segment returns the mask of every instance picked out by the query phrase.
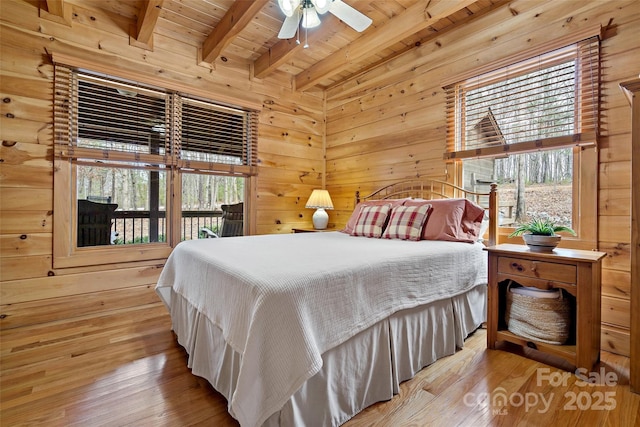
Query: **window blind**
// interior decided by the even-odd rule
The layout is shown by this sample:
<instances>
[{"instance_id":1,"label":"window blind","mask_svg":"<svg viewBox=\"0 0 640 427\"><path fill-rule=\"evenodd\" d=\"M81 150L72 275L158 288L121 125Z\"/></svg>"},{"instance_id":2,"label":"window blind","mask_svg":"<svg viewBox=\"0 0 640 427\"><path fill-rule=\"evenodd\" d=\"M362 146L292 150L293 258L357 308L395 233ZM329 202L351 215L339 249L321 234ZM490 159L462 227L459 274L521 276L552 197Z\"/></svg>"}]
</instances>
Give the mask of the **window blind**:
<instances>
[{"instance_id":1,"label":"window blind","mask_svg":"<svg viewBox=\"0 0 640 427\"><path fill-rule=\"evenodd\" d=\"M219 163L250 165L255 158L248 142L252 141L256 125L253 123L255 119L250 112L216 105L187 97L183 97L181 101L182 106L179 150L181 159L196 160Z\"/></svg>"},{"instance_id":2,"label":"window blind","mask_svg":"<svg viewBox=\"0 0 640 427\"><path fill-rule=\"evenodd\" d=\"M109 79L77 73L77 88L74 92L77 108L77 147L95 148L113 151L135 152L151 154L166 154L168 146L165 120L168 94L160 91L117 83Z\"/></svg>"},{"instance_id":3,"label":"window blind","mask_svg":"<svg viewBox=\"0 0 640 427\"><path fill-rule=\"evenodd\" d=\"M467 79L446 87L447 151L444 156L446 160L501 156L510 153L556 148L569 145L589 145L596 144L598 129L599 45L598 36L578 43Z\"/></svg>"},{"instance_id":4,"label":"window blind","mask_svg":"<svg viewBox=\"0 0 640 427\"><path fill-rule=\"evenodd\" d=\"M186 160L190 164L176 163L190 169L216 170L215 164L257 166L257 134L258 115L256 111L236 108L138 83L76 70L62 65L55 65L56 78L55 123L56 143L67 156L75 157L74 152L81 151L84 157L91 157L91 152L83 149L96 149L111 159L126 160L129 152L133 160L156 155L165 156L165 162L170 163L169 156L179 160Z\"/></svg>"}]
</instances>

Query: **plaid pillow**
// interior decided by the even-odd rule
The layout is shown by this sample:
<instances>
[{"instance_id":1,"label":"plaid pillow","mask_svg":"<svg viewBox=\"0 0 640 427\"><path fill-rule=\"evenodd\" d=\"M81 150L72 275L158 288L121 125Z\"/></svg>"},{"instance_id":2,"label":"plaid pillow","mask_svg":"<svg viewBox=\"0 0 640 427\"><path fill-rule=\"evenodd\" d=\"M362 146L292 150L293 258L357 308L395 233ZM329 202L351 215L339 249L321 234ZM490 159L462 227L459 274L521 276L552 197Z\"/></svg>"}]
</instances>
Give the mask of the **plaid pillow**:
<instances>
[{"instance_id":1,"label":"plaid pillow","mask_svg":"<svg viewBox=\"0 0 640 427\"><path fill-rule=\"evenodd\" d=\"M382 234L390 209L391 204L384 204L386 205L372 206L367 206L363 207L357 220L351 235L356 236L372 237L379 238Z\"/></svg>"},{"instance_id":2,"label":"plaid pillow","mask_svg":"<svg viewBox=\"0 0 640 427\"><path fill-rule=\"evenodd\" d=\"M424 204L419 206L398 206L393 208L388 225L382 237L390 239L396 239L418 241L421 237L423 227L428 217L431 208L431 204Z\"/></svg>"}]
</instances>

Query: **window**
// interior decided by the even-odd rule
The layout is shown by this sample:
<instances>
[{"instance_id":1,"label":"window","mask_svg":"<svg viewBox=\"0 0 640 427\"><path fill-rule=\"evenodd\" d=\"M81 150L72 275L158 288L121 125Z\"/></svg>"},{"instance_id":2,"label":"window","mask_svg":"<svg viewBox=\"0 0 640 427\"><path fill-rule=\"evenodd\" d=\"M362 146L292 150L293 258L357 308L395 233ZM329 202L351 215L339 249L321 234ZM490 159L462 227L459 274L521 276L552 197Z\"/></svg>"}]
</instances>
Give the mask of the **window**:
<instances>
[{"instance_id":1,"label":"window","mask_svg":"<svg viewBox=\"0 0 640 427\"><path fill-rule=\"evenodd\" d=\"M54 203L55 213L54 265L58 268L72 266L156 259L168 256L170 248L182 240L198 238L203 228L215 229L220 221L221 205L242 202L247 197L245 181L254 175L257 162L257 112L220 104L191 95L56 64L55 71L55 119L56 167Z\"/></svg>"},{"instance_id":2,"label":"window","mask_svg":"<svg viewBox=\"0 0 640 427\"><path fill-rule=\"evenodd\" d=\"M546 217L575 229L579 235L578 239L592 244L595 240L597 158L599 58L599 39L594 37L570 45L473 75L446 86L447 102L447 149L445 160L455 165L456 177L466 189L476 189L491 182L499 183L500 224L504 227L515 226L532 218Z\"/></svg>"}]
</instances>

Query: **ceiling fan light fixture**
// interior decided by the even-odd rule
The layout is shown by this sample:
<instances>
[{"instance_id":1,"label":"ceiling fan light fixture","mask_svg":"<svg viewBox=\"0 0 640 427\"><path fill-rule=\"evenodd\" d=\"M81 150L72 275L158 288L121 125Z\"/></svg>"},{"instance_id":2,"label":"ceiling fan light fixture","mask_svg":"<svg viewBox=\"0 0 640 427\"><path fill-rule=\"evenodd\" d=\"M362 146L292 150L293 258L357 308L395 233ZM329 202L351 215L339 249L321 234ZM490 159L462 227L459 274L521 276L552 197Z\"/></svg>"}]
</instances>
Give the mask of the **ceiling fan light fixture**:
<instances>
[{"instance_id":1,"label":"ceiling fan light fixture","mask_svg":"<svg viewBox=\"0 0 640 427\"><path fill-rule=\"evenodd\" d=\"M355 30L361 32L368 28L372 23L372 19L340 0L278 0L278 5L286 17L278 34L278 39L288 39L292 38L299 32L300 28L307 29L319 26L321 22L318 14L329 12ZM306 42L304 47L309 47Z\"/></svg>"},{"instance_id":2,"label":"ceiling fan light fixture","mask_svg":"<svg viewBox=\"0 0 640 427\"><path fill-rule=\"evenodd\" d=\"M320 25L321 22L315 9L313 8L304 8L303 11L302 23L302 27L307 29L310 28L314 28Z\"/></svg>"},{"instance_id":3,"label":"ceiling fan light fixture","mask_svg":"<svg viewBox=\"0 0 640 427\"><path fill-rule=\"evenodd\" d=\"M297 7L301 5L301 0L278 0L278 4L283 13L288 17L292 17Z\"/></svg>"},{"instance_id":4,"label":"ceiling fan light fixture","mask_svg":"<svg viewBox=\"0 0 640 427\"><path fill-rule=\"evenodd\" d=\"M331 6L332 0L311 0L311 2L315 8L315 9L319 14L323 14L329 11L329 10Z\"/></svg>"}]
</instances>

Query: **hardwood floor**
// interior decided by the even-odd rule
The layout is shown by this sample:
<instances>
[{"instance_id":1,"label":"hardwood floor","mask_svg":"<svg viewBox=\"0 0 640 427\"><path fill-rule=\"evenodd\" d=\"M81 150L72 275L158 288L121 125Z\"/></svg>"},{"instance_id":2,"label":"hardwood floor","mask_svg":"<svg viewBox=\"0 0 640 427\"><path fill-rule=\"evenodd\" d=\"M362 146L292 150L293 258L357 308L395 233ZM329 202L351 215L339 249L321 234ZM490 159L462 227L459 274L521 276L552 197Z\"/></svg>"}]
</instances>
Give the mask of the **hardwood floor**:
<instances>
[{"instance_id":1,"label":"hardwood floor","mask_svg":"<svg viewBox=\"0 0 640 427\"><path fill-rule=\"evenodd\" d=\"M0 425L5 426L39 425L54 426L124 426L180 426L197 425L222 427L239 425L227 413L225 399L211 388L206 381L192 375L186 365L187 354L176 342L170 328L169 314L161 303L151 303L140 306L45 324L2 330L0 346ZM586 385L571 374L562 382L562 371L506 351L486 350L486 332L480 329L468 339L464 349L422 370L414 379L403 383L400 394L389 401L372 405L344 426L473 426L494 425L629 426L640 425L640 395L631 393L628 384L630 362L627 358L604 352L599 367L608 377L609 384ZM506 405L500 405L500 397L506 398Z\"/></svg>"}]
</instances>

